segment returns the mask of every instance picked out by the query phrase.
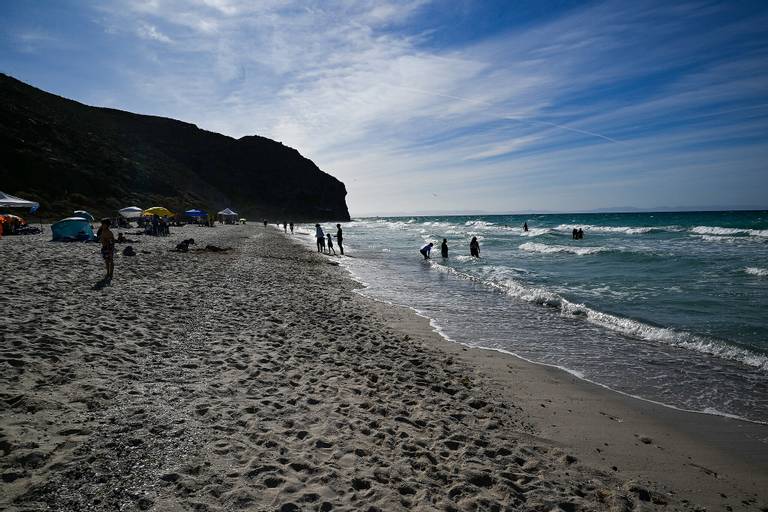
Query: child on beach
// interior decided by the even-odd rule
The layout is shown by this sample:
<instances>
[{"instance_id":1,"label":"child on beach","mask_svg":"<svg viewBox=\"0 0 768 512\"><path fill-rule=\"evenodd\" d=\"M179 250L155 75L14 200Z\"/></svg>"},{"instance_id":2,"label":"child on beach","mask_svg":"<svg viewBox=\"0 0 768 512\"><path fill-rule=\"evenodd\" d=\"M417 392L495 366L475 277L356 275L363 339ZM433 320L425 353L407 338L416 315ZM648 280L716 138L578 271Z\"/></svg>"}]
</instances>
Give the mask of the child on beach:
<instances>
[{"instance_id":1,"label":"child on beach","mask_svg":"<svg viewBox=\"0 0 768 512\"><path fill-rule=\"evenodd\" d=\"M113 234L109 228L111 224L110 219L104 218L101 222L101 226L98 231L101 244L101 254L105 262L107 274L105 278L107 281L111 281L113 276L114 262L114 255L115 239Z\"/></svg>"},{"instance_id":2,"label":"child on beach","mask_svg":"<svg viewBox=\"0 0 768 512\"><path fill-rule=\"evenodd\" d=\"M329 232L327 235L327 241L328 251L329 255L333 250L333 254L336 255L335 249L334 249L332 240L332 236Z\"/></svg>"}]
</instances>

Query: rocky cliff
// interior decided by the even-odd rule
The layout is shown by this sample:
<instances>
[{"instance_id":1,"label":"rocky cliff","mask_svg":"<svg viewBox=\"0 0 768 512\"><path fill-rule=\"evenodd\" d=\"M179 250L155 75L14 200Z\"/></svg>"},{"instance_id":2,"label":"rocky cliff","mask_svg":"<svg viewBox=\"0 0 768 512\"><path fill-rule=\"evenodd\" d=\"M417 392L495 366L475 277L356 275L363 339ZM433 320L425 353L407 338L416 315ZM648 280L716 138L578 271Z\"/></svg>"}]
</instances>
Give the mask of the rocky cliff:
<instances>
[{"instance_id":1,"label":"rocky cliff","mask_svg":"<svg viewBox=\"0 0 768 512\"><path fill-rule=\"evenodd\" d=\"M51 218L67 215L76 209L86 209L99 216L111 216L121 207L136 205L143 207L164 206L176 212L198 207L213 212L229 207L254 220L266 219L277 221L349 220L345 201L346 191L344 184L320 169L296 150L264 137L249 136L238 139L200 129L194 125L171 119L88 106L37 89L6 75L0 74L0 190L41 202L40 215Z\"/></svg>"}]
</instances>

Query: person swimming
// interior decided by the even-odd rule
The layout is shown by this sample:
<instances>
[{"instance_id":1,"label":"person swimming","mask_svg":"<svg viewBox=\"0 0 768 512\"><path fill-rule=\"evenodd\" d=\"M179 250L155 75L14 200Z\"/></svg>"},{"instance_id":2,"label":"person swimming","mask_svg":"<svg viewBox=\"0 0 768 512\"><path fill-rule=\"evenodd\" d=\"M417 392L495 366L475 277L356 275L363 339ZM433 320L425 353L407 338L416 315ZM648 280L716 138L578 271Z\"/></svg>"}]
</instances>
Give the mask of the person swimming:
<instances>
[{"instance_id":1,"label":"person swimming","mask_svg":"<svg viewBox=\"0 0 768 512\"><path fill-rule=\"evenodd\" d=\"M470 253L472 257L480 258L480 248L479 243L476 237L472 237L472 239L470 243Z\"/></svg>"},{"instance_id":2,"label":"person swimming","mask_svg":"<svg viewBox=\"0 0 768 512\"><path fill-rule=\"evenodd\" d=\"M448 250L447 239L444 238L442 243L441 246L441 254L442 258L448 258Z\"/></svg>"},{"instance_id":3,"label":"person swimming","mask_svg":"<svg viewBox=\"0 0 768 512\"><path fill-rule=\"evenodd\" d=\"M420 253L423 255L425 260L430 259L430 256L431 250L434 244L430 242L424 246L420 249Z\"/></svg>"}]
</instances>

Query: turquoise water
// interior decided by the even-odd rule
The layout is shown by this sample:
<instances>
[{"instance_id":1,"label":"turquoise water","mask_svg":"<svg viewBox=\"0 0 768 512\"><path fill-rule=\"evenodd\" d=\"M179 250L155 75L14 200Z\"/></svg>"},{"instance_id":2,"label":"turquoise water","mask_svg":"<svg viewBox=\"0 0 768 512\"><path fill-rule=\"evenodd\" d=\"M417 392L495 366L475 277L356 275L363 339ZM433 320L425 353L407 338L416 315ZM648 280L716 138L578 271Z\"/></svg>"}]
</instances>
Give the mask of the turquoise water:
<instances>
[{"instance_id":1,"label":"turquoise water","mask_svg":"<svg viewBox=\"0 0 768 512\"><path fill-rule=\"evenodd\" d=\"M399 217L357 219L345 225L346 267L366 285L365 295L414 308L431 318L445 336L462 343L514 353L529 360L559 366L583 378L626 393L684 409L737 416L757 421L768 420L768 212L698 212L688 213L575 214L487 216ZM417 251L427 240L435 243L432 260L426 263ZM481 259L469 258L469 239L476 235L481 245ZM449 258L440 258L439 243L448 238ZM584 240L571 240L573 226L584 229ZM529 232L522 232L522 222L528 222Z\"/></svg>"}]
</instances>

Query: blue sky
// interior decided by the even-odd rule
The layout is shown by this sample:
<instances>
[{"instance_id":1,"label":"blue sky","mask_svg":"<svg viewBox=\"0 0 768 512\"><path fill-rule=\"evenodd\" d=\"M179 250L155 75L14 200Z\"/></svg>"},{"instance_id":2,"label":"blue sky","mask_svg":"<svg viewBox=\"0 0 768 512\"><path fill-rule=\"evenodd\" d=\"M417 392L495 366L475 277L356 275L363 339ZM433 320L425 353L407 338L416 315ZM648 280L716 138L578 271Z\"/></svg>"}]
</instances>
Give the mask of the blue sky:
<instances>
[{"instance_id":1,"label":"blue sky","mask_svg":"<svg viewBox=\"0 0 768 512\"><path fill-rule=\"evenodd\" d=\"M530 209L566 211L619 206L645 207L715 205L768 206L768 2L526 1L329 0L325 1L177 0L9 1L0 3L0 70L43 89L90 104L176 118L235 137L258 133L294 147L347 184L351 214L410 213L427 210L504 212Z\"/></svg>"}]
</instances>

